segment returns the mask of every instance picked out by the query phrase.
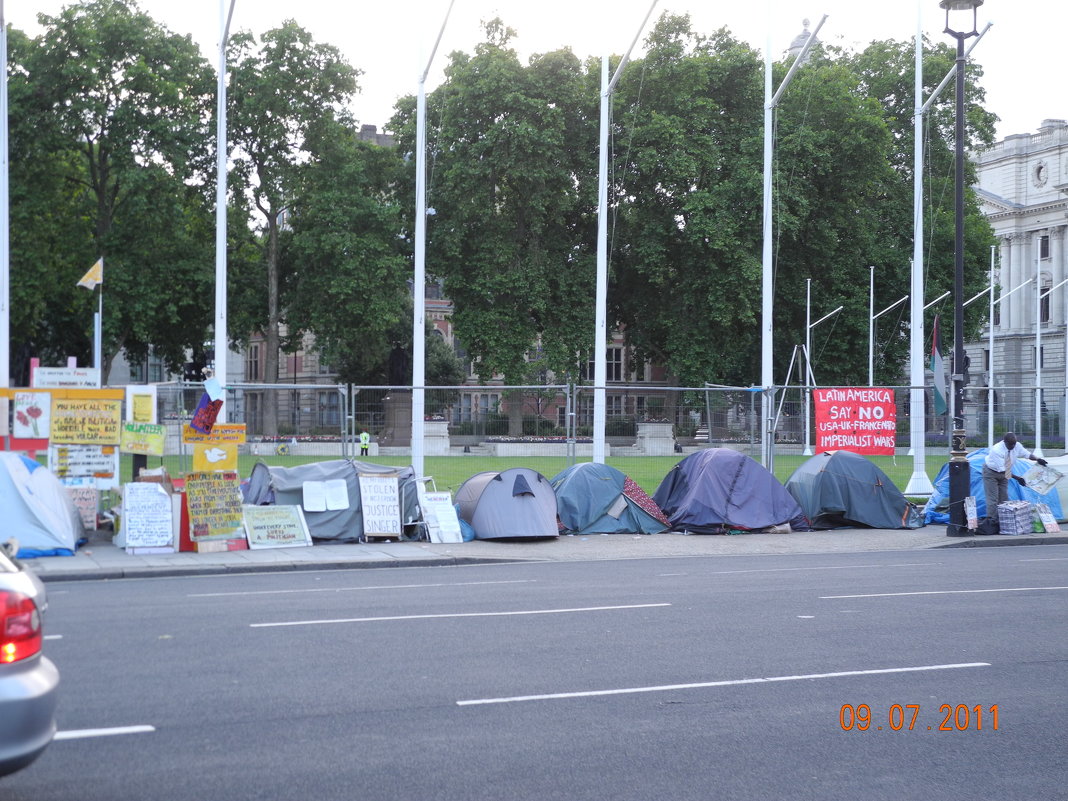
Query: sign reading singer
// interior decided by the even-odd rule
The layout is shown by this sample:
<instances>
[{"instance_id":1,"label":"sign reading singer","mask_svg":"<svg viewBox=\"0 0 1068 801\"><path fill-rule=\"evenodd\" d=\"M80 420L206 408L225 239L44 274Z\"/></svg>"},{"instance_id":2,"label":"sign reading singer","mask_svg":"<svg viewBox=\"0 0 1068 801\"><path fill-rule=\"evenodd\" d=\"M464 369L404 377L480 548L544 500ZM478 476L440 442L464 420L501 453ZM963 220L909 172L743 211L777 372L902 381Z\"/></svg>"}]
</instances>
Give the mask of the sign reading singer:
<instances>
[{"instance_id":1,"label":"sign reading singer","mask_svg":"<svg viewBox=\"0 0 1068 801\"><path fill-rule=\"evenodd\" d=\"M816 429L816 453L834 450L845 450L864 455L894 455L896 432L896 407L893 389L860 387L856 388L813 389Z\"/></svg>"}]
</instances>

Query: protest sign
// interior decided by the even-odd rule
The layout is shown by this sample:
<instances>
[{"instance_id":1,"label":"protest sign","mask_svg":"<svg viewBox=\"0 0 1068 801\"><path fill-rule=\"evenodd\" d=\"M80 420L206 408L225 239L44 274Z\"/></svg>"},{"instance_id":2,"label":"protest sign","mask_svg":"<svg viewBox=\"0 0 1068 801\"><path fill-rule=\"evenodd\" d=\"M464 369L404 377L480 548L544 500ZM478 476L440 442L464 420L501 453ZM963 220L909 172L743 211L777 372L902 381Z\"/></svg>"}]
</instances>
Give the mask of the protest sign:
<instances>
[{"instance_id":1,"label":"protest sign","mask_svg":"<svg viewBox=\"0 0 1068 801\"><path fill-rule=\"evenodd\" d=\"M893 455L895 451L896 429L896 408L893 389L869 388L852 388L814 389L813 394L815 409L816 433L816 453L834 450L847 450L855 453L869 455Z\"/></svg>"},{"instance_id":2,"label":"protest sign","mask_svg":"<svg viewBox=\"0 0 1068 801\"><path fill-rule=\"evenodd\" d=\"M48 439L50 435L51 393L33 392L16 392L14 396L12 436L16 438L27 439Z\"/></svg>"},{"instance_id":3,"label":"protest sign","mask_svg":"<svg viewBox=\"0 0 1068 801\"><path fill-rule=\"evenodd\" d=\"M53 397L51 405L51 430L50 437L53 442L68 444L119 445L122 408L122 400L82 398L65 398Z\"/></svg>"},{"instance_id":4,"label":"protest sign","mask_svg":"<svg viewBox=\"0 0 1068 801\"><path fill-rule=\"evenodd\" d=\"M360 474L359 479L364 537L400 537L401 528L398 480L397 476L388 476Z\"/></svg>"},{"instance_id":5,"label":"protest sign","mask_svg":"<svg viewBox=\"0 0 1068 801\"><path fill-rule=\"evenodd\" d=\"M166 433L166 426L147 423L125 422L122 426L120 438L120 448L122 452L160 456L164 455L164 449Z\"/></svg>"},{"instance_id":6,"label":"protest sign","mask_svg":"<svg viewBox=\"0 0 1068 801\"><path fill-rule=\"evenodd\" d=\"M60 479L75 478L94 478L97 489L115 489L119 484L119 450L113 446L65 444L50 443L48 447L48 469Z\"/></svg>"},{"instance_id":7,"label":"protest sign","mask_svg":"<svg viewBox=\"0 0 1068 801\"><path fill-rule=\"evenodd\" d=\"M301 507L293 505L267 506L257 506L245 505L244 510L244 523L250 549L308 546L312 545L311 537L305 521Z\"/></svg>"},{"instance_id":8,"label":"protest sign","mask_svg":"<svg viewBox=\"0 0 1068 801\"><path fill-rule=\"evenodd\" d=\"M84 527L89 530L95 530L97 526L97 513L99 502L99 492L94 478L80 478L62 478L60 481L79 514Z\"/></svg>"},{"instance_id":9,"label":"protest sign","mask_svg":"<svg viewBox=\"0 0 1068 801\"><path fill-rule=\"evenodd\" d=\"M228 538L240 535L243 520L242 497L239 486L239 478L236 472L202 472L187 474L185 482L185 488L190 524L190 535L194 541L216 538Z\"/></svg>"},{"instance_id":10,"label":"protest sign","mask_svg":"<svg viewBox=\"0 0 1068 801\"><path fill-rule=\"evenodd\" d=\"M123 488L123 502L121 520L121 527L127 549L168 547L173 545L174 537L171 495L160 484L135 482L126 484Z\"/></svg>"}]
</instances>

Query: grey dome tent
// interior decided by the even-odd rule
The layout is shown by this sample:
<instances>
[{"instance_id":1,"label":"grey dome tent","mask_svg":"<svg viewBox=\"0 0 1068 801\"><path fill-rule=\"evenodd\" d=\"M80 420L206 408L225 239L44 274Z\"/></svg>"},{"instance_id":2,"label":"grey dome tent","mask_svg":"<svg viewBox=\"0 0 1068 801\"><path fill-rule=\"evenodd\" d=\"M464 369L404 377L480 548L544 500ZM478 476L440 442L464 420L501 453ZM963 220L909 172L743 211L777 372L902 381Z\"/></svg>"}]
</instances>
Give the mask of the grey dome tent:
<instances>
[{"instance_id":1,"label":"grey dome tent","mask_svg":"<svg viewBox=\"0 0 1068 801\"><path fill-rule=\"evenodd\" d=\"M477 539L545 538L558 536L556 495L548 480L535 470L519 467L500 472L488 471L471 476L457 491L455 501L459 508L459 517L471 525Z\"/></svg>"},{"instance_id":2,"label":"grey dome tent","mask_svg":"<svg viewBox=\"0 0 1068 801\"><path fill-rule=\"evenodd\" d=\"M814 528L868 527L884 529L917 528L922 524L914 508L881 469L864 456L846 450L838 450L817 454L800 465L786 482L786 488L801 506Z\"/></svg>"},{"instance_id":3,"label":"grey dome tent","mask_svg":"<svg viewBox=\"0 0 1068 801\"><path fill-rule=\"evenodd\" d=\"M13 536L19 543L18 559L45 556L73 556L79 541L84 538L83 524L73 502L57 477L42 465L22 454L0 451L0 502L5 518L3 537Z\"/></svg>"},{"instance_id":4,"label":"grey dome tent","mask_svg":"<svg viewBox=\"0 0 1068 801\"><path fill-rule=\"evenodd\" d=\"M727 448L715 448L698 451L684 458L665 476L652 498L668 517L673 529L702 533L721 533L728 529L760 530L789 524L792 530L807 531L810 527L800 506L777 479L761 465L742 453Z\"/></svg>"},{"instance_id":5,"label":"grey dome tent","mask_svg":"<svg viewBox=\"0 0 1068 801\"><path fill-rule=\"evenodd\" d=\"M651 534L663 531L669 526L667 519L653 501L633 480L617 469L605 464L586 462L572 465L549 480L557 495L557 513L563 530L574 534L609 533Z\"/></svg>"}]
</instances>

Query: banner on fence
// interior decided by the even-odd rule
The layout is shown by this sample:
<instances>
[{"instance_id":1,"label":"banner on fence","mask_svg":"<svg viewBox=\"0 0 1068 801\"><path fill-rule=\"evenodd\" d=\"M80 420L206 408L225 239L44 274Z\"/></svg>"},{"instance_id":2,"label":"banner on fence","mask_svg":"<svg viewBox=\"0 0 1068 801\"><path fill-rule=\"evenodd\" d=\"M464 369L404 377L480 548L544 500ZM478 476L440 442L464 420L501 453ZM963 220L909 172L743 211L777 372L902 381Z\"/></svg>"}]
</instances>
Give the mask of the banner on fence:
<instances>
[{"instance_id":1,"label":"banner on fence","mask_svg":"<svg viewBox=\"0 0 1068 801\"><path fill-rule=\"evenodd\" d=\"M846 450L865 455L894 455L896 435L896 408L893 389L860 387L856 388L834 388L813 390L816 430L816 453L834 450Z\"/></svg>"}]
</instances>

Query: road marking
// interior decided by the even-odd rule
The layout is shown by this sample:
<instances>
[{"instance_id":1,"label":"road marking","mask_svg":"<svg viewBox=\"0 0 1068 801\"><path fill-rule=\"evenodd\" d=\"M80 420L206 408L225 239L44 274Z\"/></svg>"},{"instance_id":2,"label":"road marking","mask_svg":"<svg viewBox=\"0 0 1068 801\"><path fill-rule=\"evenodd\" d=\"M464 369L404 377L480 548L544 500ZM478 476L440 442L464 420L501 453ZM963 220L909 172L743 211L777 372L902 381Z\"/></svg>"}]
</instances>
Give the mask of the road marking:
<instances>
[{"instance_id":1,"label":"road marking","mask_svg":"<svg viewBox=\"0 0 1068 801\"><path fill-rule=\"evenodd\" d=\"M349 623L409 620L427 619L489 617L557 614L584 612L669 607L671 603L573 608L495 612L426 614L417 615L313 620L267 623L255 623L249 625L254 628Z\"/></svg>"},{"instance_id":2,"label":"road marking","mask_svg":"<svg viewBox=\"0 0 1068 801\"><path fill-rule=\"evenodd\" d=\"M146 733L156 732L155 727L148 725L136 725L134 726L90 729L59 731L55 734L54 740L67 740L120 735Z\"/></svg>"},{"instance_id":3,"label":"road marking","mask_svg":"<svg viewBox=\"0 0 1068 801\"><path fill-rule=\"evenodd\" d=\"M722 571L713 571L711 575L741 574L763 572L788 572L818 570L844 570L866 568L905 567L941 565L941 562L929 562L927 563L903 563L884 565L871 564L834 566L822 566L787 568L775 568L753 569Z\"/></svg>"},{"instance_id":4,"label":"road marking","mask_svg":"<svg viewBox=\"0 0 1068 801\"><path fill-rule=\"evenodd\" d=\"M365 587L317 588L277 590L220 592L210 593L187 594L187 597L193 598L235 596L248 596L278 594L313 593L354 591L433 588L440 587L450 587L530 583L534 583L538 580L509 580L507 581L491 581L394 585L381 585Z\"/></svg>"},{"instance_id":5,"label":"road marking","mask_svg":"<svg viewBox=\"0 0 1068 801\"><path fill-rule=\"evenodd\" d=\"M1050 558L1040 558L1024 559L1020 559L1017 561L1026 562L1056 561L1068 560L1068 557L1052 557Z\"/></svg>"},{"instance_id":6,"label":"road marking","mask_svg":"<svg viewBox=\"0 0 1068 801\"><path fill-rule=\"evenodd\" d=\"M63 635L57 634L52 634L50 635L45 635L43 640L57 640L62 639Z\"/></svg>"},{"instance_id":7,"label":"road marking","mask_svg":"<svg viewBox=\"0 0 1068 801\"><path fill-rule=\"evenodd\" d=\"M1041 591L1052 590L1068 590L1068 586L1053 586L1049 587L1025 587L943 591L926 591L868 594L861 594L826 596L819 596L820 599L841 599L887 597L956 594L967 594L1009 592Z\"/></svg>"},{"instance_id":8,"label":"road marking","mask_svg":"<svg viewBox=\"0 0 1068 801\"><path fill-rule=\"evenodd\" d=\"M972 668L990 666L990 663L980 662L879 669L859 670L745 679L695 683L559 693L456 701L457 706L467 706L522 702L657 692L678 690L722 687L765 683L901 673Z\"/></svg>"}]
</instances>

